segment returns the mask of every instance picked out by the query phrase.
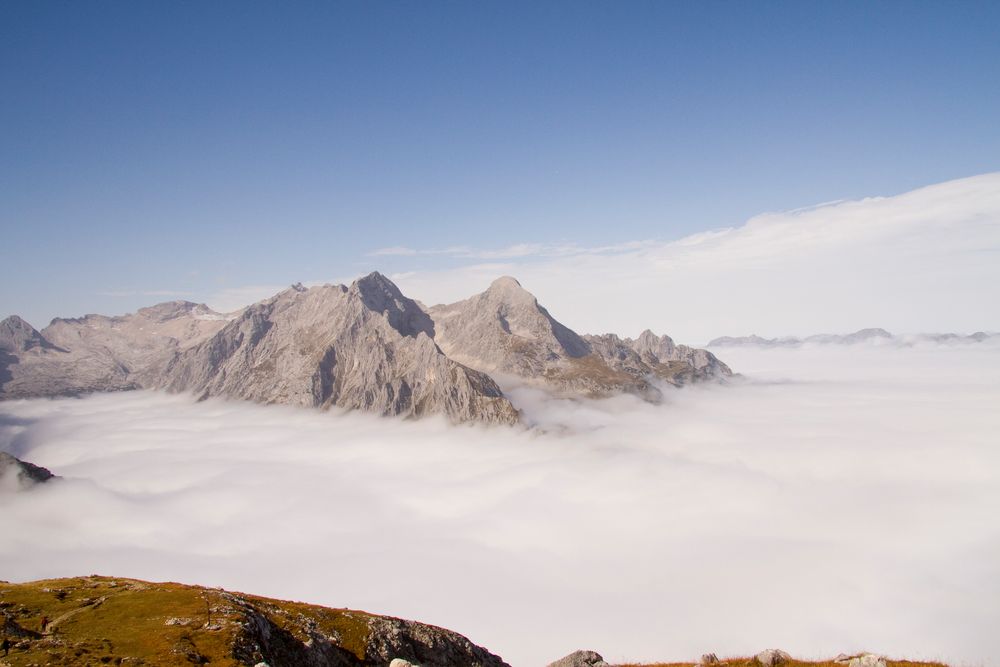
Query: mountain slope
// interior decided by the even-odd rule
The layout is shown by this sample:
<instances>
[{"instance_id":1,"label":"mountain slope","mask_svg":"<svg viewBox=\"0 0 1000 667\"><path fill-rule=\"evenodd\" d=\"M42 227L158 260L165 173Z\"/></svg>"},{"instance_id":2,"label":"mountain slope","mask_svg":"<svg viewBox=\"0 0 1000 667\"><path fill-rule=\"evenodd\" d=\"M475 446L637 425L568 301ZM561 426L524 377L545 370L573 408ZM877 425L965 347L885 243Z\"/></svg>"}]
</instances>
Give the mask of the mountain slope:
<instances>
[{"instance_id":1,"label":"mountain slope","mask_svg":"<svg viewBox=\"0 0 1000 667\"><path fill-rule=\"evenodd\" d=\"M261 402L323 407L336 406L388 415L419 416L441 412L456 421L515 423L518 414L490 377L447 358L435 344L433 322L415 302L403 296L392 282L375 272L349 286L293 287L268 300L253 305L209 339L175 356L155 385L174 391L192 391L202 396L228 396Z\"/></svg>"},{"instance_id":2,"label":"mountain slope","mask_svg":"<svg viewBox=\"0 0 1000 667\"><path fill-rule=\"evenodd\" d=\"M512 277L502 277L493 282L485 292L456 303L431 307L427 311L434 321L436 342L446 354L476 369L557 387L562 390L600 396L617 391L627 391L655 398L660 394L649 379L656 378L675 384L696 380L730 375L731 371L709 352L675 345L669 337L658 337L647 331L637 340L622 339L612 334L597 336L581 336L555 320L545 308Z\"/></svg>"},{"instance_id":3,"label":"mountain slope","mask_svg":"<svg viewBox=\"0 0 1000 667\"><path fill-rule=\"evenodd\" d=\"M0 582L0 621L13 646L4 661L14 666L37 664L58 665L139 664L150 666L196 664L250 666L265 663L271 667L383 667L396 658L439 667L507 667L502 659L455 632L420 623L343 609L335 609L192 586L92 576L14 584ZM43 631L42 618L48 621Z\"/></svg>"}]
</instances>

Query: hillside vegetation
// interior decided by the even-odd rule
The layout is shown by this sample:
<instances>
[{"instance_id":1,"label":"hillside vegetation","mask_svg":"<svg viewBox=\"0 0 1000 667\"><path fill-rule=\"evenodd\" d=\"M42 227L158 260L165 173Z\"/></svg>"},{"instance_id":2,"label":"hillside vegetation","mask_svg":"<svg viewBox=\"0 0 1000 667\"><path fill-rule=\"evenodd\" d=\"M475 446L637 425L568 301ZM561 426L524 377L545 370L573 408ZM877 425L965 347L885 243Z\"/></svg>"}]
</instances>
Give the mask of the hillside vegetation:
<instances>
[{"instance_id":1,"label":"hillside vegetation","mask_svg":"<svg viewBox=\"0 0 1000 667\"><path fill-rule=\"evenodd\" d=\"M33 665L158 665L207 664L227 666L267 664L271 667L300 665L361 666L388 665L395 657L418 663L460 666L505 667L502 660L454 632L428 625L344 609L334 609L173 583L153 583L129 579L93 576L13 584L0 582L0 620L11 645L8 655L0 659L13 667Z\"/></svg>"}]
</instances>

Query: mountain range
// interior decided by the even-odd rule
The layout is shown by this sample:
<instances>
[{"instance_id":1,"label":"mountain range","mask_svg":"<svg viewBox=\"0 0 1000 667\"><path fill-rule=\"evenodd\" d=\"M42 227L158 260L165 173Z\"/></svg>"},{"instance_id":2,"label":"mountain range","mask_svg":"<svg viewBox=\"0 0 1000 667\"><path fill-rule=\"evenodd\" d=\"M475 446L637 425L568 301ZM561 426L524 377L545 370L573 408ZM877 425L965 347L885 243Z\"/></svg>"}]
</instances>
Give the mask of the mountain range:
<instances>
[{"instance_id":1,"label":"mountain range","mask_svg":"<svg viewBox=\"0 0 1000 667\"><path fill-rule=\"evenodd\" d=\"M923 343L943 343L950 344L977 343L1000 340L1000 333L986 332L978 332L968 335L949 333L930 333L895 335L882 328L867 328L848 334L817 334L802 338L792 337L766 338L756 335L734 337L726 336L712 339L706 347L796 347L807 344L826 345L850 345L862 343L907 346Z\"/></svg>"},{"instance_id":2,"label":"mountain range","mask_svg":"<svg viewBox=\"0 0 1000 667\"><path fill-rule=\"evenodd\" d=\"M357 409L385 415L420 416L439 413L456 422L516 423L520 416L501 388L512 383L531 383L561 394L596 397L627 391L654 402L661 398L660 383L676 385L729 377L732 371L709 351L675 344L668 336L645 331L635 340L611 334L581 336L553 318L515 278L500 277L484 292L457 303L427 307L403 295L392 281L376 271L347 285L325 285L306 288L298 284L234 313L217 313L204 305L181 301L158 304L124 316L89 315L73 319L58 318L40 332L15 314L0 323L0 399L57 396L148 388L282 404Z\"/></svg>"}]
</instances>

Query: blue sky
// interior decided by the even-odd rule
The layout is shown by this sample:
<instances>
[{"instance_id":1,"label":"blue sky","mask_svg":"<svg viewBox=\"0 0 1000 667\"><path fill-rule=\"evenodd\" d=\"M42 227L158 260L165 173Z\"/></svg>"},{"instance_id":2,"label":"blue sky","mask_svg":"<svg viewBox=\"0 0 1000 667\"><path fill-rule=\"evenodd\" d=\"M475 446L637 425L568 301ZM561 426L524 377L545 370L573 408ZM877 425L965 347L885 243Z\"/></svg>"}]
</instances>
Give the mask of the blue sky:
<instances>
[{"instance_id":1,"label":"blue sky","mask_svg":"<svg viewBox=\"0 0 1000 667\"><path fill-rule=\"evenodd\" d=\"M672 240L703 230L739 225L755 214L865 196L897 194L923 185L1000 170L1000 4L983 2L523 3L4 2L0 7L0 215L5 249L0 314L18 312L40 327L53 316L123 312L172 297L207 301L222 290L340 278L377 268L386 272L445 268L463 260L445 255L371 256L378 247L499 249L518 244L572 244L589 247L647 239Z\"/></svg>"}]
</instances>

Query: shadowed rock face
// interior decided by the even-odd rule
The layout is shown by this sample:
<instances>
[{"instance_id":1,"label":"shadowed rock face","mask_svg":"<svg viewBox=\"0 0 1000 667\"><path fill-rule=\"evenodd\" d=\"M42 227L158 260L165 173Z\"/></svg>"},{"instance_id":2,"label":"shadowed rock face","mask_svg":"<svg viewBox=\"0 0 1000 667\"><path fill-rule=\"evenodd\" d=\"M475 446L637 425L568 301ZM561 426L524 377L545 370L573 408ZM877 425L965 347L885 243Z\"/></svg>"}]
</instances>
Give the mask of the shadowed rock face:
<instances>
[{"instance_id":1,"label":"shadowed rock face","mask_svg":"<svg viewBox=\"0 0 1000 667\"><path fill-rule=\"evenodd\" d=\"M0 398L68 395L139 388L157 388L256 401L319 407L335 406L409 418L438 413L460 422L515 423L519 416L489 373L517 377L558 391L596 396L627 390L655 401L660 395L655 380L676 384L730 375L728 367L706 351L689 348L647 331L634 341L613 335L581 336L557 321L512 277L499 278L486 291L462 302L425 309L404 295L388 278L375 272L350 284L306 288L299 284L231 315L216 313L205 306L184 301L166 302L120 317L90 315L76 319L56 319L40 333L15 315L0 324Z\"/></svg>"}]
</instances>

